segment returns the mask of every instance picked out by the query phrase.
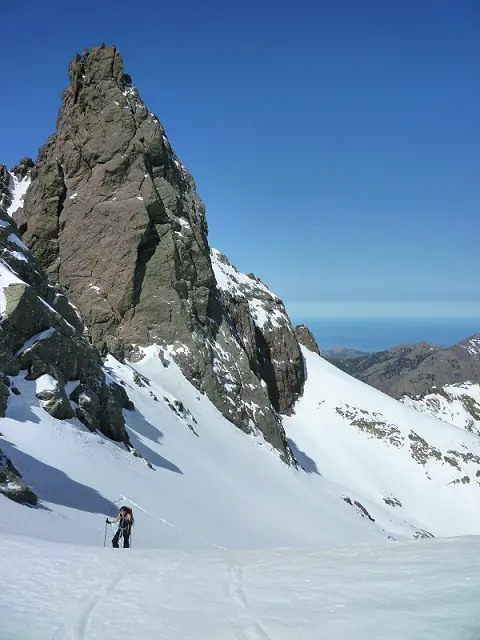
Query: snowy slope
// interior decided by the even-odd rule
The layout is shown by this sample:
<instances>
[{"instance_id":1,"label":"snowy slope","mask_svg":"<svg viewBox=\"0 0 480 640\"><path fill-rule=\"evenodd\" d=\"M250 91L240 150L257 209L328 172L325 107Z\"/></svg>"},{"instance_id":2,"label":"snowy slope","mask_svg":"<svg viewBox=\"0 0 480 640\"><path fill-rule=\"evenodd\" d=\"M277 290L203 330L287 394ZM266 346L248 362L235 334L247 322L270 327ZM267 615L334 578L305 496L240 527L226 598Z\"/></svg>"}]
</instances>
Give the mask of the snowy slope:
<instances>
[{"instance_id":1,"label":"snowy slope","mask_svg":"<svg viewBox=\"0 0 480 640\"><path fill-rule=\"evenodd\" d=\"M383 520L384 509L435 535L446 536L480 532L480 512L477 507L480 493L480 437L422 414L350 376L311 352L304 350L308 376L304 394L295 407L295 415L284 419L285 428L293 448L304 467L334 482L350 487L364 498L363 504L375 519Z\"/></svg>"},{"instance_id":2,"label":"snowy slope","mask_svg":"<svg viewBox=\"0 0 480 640\"><path fill-rule=\"evenodd\" d=\"M480 438L420 414L396 400L342 372L319 356L303 348L307 372L307 380L303 395L295 406L295 414L282 420L295 456L310 476L320 476L347 488L344 497L360 514L371 517L388 532L398 532L399 522L407 521L416 528L414 535L454 535L480 532L480 515L476 506L480 492ZM212 262L218 286L232 295L246 299L259 327L289 322L281 302L259 279L239 272L220 252L211 249Z\"/></svg>"},{"instance_id":3,"label":"snowy slope","mask_svg":"<svg viewBox=\"0 0 480 640\"><path fill-rule=\"evenodd\" d=\"M134 536L134 547L180 548L308 546L385 539L387 534L371 522L361 517L340 499L344 490L320 478L286 466L263 439L247 436L227 422L205 396L200 395L184 377L167 353L151 347L143 360L134 365L122 365L111 358L106 365L108 375L123 382L137 409L124 412L132 444L144 458L135 457L122 446L89 431L76 420L57 421L44 411L35 396L35 383L26 381L21 373L12 381L22 394L10 397L6 418L1 420L0 448L22 474L24 482L36 492L43 504L44 509L27 509L0 496L0 509L9 516L0 520L0 531L99 546L102 542L105 515L111 516L122 502L134 505L137 521Z\"/></svg>"},{"instance_id":4,"label":"snowy slope","mask_svg":"<svg viewBox=\"0 0 480 640\"><path fill-rule=\"evenodd\" d=\"M317 640L321 638L338 640L477 640L480 628L480 574L473 558L479 558L480 539L434 540L376 546L361 546L342 549L188 552L184 551L126 552L48 543L0 535L1 579L9 588L0 590L0 640L115 640L126 637L142 640L166 639L185 640Z\"/></svg>"},{"instance_id":5,"label":"snowy slope","mask_svg":"<svg viewBox=\"0 0 480 640\"><path fill-rule=\"evenodd\" d=\"M0 565L7 590L0 590L0 639L103 640L120 636L124 618L135 621L135 637L267 639L319 638L318 631L331 638L473 638L480 624L476 603L480 594L479 576L471 560L478 552L479 540L387 542L388 537L398 540L429 535L450 536L480 533L478 502L480 470L480 437L425 415L348 376L312 352L303 350L307 373L306 387L293 415L282 419L300 468L288 467L261 437L244 434L225 419L209 400L188 382L174 361L178 346L147 348L139 362L121 364L110 356L104 365L108 379L123 385L136 409L124 411L133 451L85 428L77 419L58 421L45 412L35 394L53 383L47 374L29 382L24 371L10 380L21 394L9 396L6 417L0 420L0 448L41 500L37 508L27 508L0 495ZM136 519L130 552L103 550L105 532L107 547L113 532L104 522L124 503L134 507ZM274 297L252 278L253 288L234 293L253 298L258 322L269 326ZM68 395L77 383L68 382Z\"/></svg>"},{"instance_id":6,"label":"snowy slope","mask_svg":"<svg viewBox=\"0 0 480 640\"><path fill-rule=\"evenodd\" d=\"M407 396L402 397L402 403L421 412L450 423L480 436L480 384L472 382L464 382L445 386L425 395L414 398Z\"/></svg>"},{"instance_id":7,"label":"snowy slope","mask_svg":"<svg viewBox=\"0 0 480 640\"><path fill-rule=\"evenodd\" d=\"M258 548L334 544L407 537L464 535L480 532L478 503L480 470L480 437L423 414L348 376L318 356L303 349L308 381L292 416L283 418L287 436L301 468L287 467L260 435L250 437L235 428L183 376L173 360L179 348L154 347L144 350L144 358L135 364L121 364L110 357L104 366L109 377L124 386L136 409L124 412L135 456L123 446L88 430L77 420L58 421L46 414L35 394L47 378L29 383L22 372L12 380L22 395L10 395L6 418L1 420L0 448L39 497L43 508L27 509L0 497L1 509L10 516L0 522L0 531L98 546L102 539L104 518L112 515L122 502L135 506L138 524L134 543L139 548L192 547ZM270 319L269 314L282 312L275 296L257 279L241 274L228 263L215 261L218 284L252 301L259 323L288 322L288 316Z\"/></svg>"}]
</instances>

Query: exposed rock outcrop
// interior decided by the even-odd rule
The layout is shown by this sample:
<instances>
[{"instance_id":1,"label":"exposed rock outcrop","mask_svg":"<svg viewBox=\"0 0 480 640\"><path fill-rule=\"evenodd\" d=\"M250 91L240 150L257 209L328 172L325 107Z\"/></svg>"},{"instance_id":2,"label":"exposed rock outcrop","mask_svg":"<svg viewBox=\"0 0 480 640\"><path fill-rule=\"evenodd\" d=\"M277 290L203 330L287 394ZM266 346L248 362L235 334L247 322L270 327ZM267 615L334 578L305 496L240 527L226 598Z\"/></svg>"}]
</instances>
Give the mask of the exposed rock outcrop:
<instances>
[{"instance_id":1,"label":"exposed rock outcrop","mask_svg":"<svg viewBox=\"0 0 480 640\"><path fill-rule=\"evenodd\" d=\"M8 459L0 449L0 494L16 502L31 506L36 506L38 501L36 494L27 486L22 482L20 473L14 466L9 458Z\"/></svg>"},{"instance_id":2,"label":"exposed rock outcrop","mask_svg":"<svg viewBox=\"0 0 480 640\"><path fill-rule=\"evenodd\" d=\"M299 343L314 353L320 355L320 350L314 336L308 328L304 325L297 325L295 328L295 334L297 339Z\"/></svg>"},{"instance_id":3,"label":"exposed rock outcrop","mask_svg":"<svg viewBox=\"0 0 480 640\"><path fill-rule=\"evenodd\" d=\"M186 376L216 404L223 414L248 433L260 429L268 441L279 449L285 461L292 458L277 412L289 412L302 389L304 376L302 359L294 333L278 298L272 306L272 319L261 327L243 301L229 299L218 291L210 259L204 206L196 192L194 181L175 154L156 115L148 111L123 69L122 60L116 48L101 46L77 56L69 65L70 86L64 91L56 131L38 153L37 174L27 195L21 221L25 240L53 281L61 284L84 317L95 344L102 353L110 352L119 357L134 357L135 348L155 343L173 345L176 359Z\"/></svg>"},{"instance_id":4,"label":"exposed rock outcrop","mask_svg":"<svg viewBox=\"0 0 480 640\"><path fill-rule=\"evenodd\" d=\"M252 369L259 379L263 381L275 410L284 414L290 414L294 404L302 392L305 379L304 365L299 345L282 301L274 294L257 278L252 274L244 274L238 271L223 254L212 248L211 256L218 287L222 293L223 300L229 312L236 335L248 357Z\"/></svg>"},{"instance_id":5,"label":"exposed rock outcrop","mask_svg":"<svg viewBox=\"0 0 480 640\"><path fill-rule=\"evenodd\" d=\"M25 370L27 379L41 381L42 377L51 379L53 383L36 394L43 402L43 408L57 418L63 419L76 415L87 426L93 430L97 429L114 440L128 442L121 405L111 387L107 384L98 352L88 342L79 313L69 302L60 287L49 284L47 276L20 238L15 223L7 214L5 207L0 207L0 415L4 415L11 384L8 376L15 376ZM85 410L71 396L67 397L66 384L72 381L83 386L91 398L99 399ZM17 194L9 194L7 199L11 202Z\"/></svg>"}]
</instances>

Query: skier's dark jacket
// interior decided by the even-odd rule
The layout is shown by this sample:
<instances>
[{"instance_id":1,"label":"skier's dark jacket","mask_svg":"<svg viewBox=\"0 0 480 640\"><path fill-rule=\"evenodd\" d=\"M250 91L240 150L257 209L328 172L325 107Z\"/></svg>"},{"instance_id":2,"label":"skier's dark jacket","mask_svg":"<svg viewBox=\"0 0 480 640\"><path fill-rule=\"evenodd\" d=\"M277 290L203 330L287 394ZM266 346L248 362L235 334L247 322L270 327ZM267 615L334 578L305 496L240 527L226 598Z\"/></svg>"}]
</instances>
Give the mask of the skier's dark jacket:
<instances>
[{"instance_id":1,"label":"skier's dark jacket","mask_svg":"<svg viewBox=\"0 0 480 640\"><path fill-rule=\"evenodd\" d=\"M127 517L128 513L123 516L121 514L119 518L118 529L128 534L129 536L130 532L130 531L133 524L133 517L130 513L131 519L131 520Z\"/></svg>"}]
</instances>

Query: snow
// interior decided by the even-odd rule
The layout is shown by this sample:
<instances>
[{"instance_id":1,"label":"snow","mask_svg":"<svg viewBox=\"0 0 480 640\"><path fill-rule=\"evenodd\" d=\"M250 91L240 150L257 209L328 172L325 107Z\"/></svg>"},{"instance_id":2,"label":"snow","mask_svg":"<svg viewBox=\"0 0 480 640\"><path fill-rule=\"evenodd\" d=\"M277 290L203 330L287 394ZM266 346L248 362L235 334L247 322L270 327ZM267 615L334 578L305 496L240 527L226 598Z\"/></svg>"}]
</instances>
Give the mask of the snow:
<instances>
[{"instance_id":1,"label":"snow","mask_svg":"<svg viewBox=\"0 0 480 640\"><path fill-rule=\"evenodd\" d=\"M36 394L40 393L44 391L49 391L54 392L58 387L58 382L52 376L48 374L44 374L35 380L36 386Z\"/></svg>"},{"instance_id":2,"label":"snow","mask_svg":"<svg viewBox=\"0 0 480 640\"><path fill-rule=\"evenodd\" d=\"M178 217L178 220L181 226L187 229L189 229L191 228L189 223L184 218L180 217Z\"/></svg>"},{"instance_id":3,"label":"snow","mask_svg":"<svg viewBox=\"0 0 480 640\"><path fill-rule=\"evenodd\" d=\"M39 638L46 640L116 640L126 634L139 640L158 638L181 640L247 639L256 640L317 640L321 638L340 640L472 640L478 637L480 618L478 603L480 575L473 560L480 554L480 540L475 538L313 550L210 551L206 552L166 551L144 552L134 548L128 551L48 543L19 537L1 536L2 580L9 587L0 591L1 639ZM103 541L103 532L99 532L100 548Z\"/></svg>"},{"instance_id":4,"label":"snow","mask_svg":"<svg viewBox=\"0 0 480 640\"><path fill-rule=\"evenodd\" d=\"M51 336L55 332L54 328L50 327L50 328L39 333L34 335L25 342L23 346L19 349L15 355L19 356L30 348L36 343L41 340L43 340Z\"/></svg>"},{"instance_id":5,"label":"snow","mask_svg":"<svg viewBox=\"0 0 480 640\"><path fill-rule=\"evenodd\" d=\"M480 436L480 384L471 382L467 382L443 386L438 392L433 391L421 398L412 398L408 396L404 396L401 401L408 406L439 419L476 434Z\"/></svg>"},{"instance_id":6,"label":"snow","mask_svg":"<svg viewBox=\"0 0 480 640\"><path fill-rule=\"evenodd\" d=\"M28 248L26 246L20 239L16 234L12 233L10 234L9 234L7 238L7 242L13 243L15 244L25 251L28 251Z\"/></svg>"},{"instance_id":7,"label":"snow","mask_svg":"<svg viewBox=\"0 0 480 640\"><path fill-rule=\"evenodd\" d=\"M22 372L11 380L21 393L9 397L6 417L1 420L0 448L40 498L39 508L28 508L0 496L0 549L2 580L9 587L0 591L0 639L107 640L121 636L125 620L133 621L135 637L144 640L157 637L196 640L219 638L301 640L324 638L367 640L430 638L450 640L473 639L480 626L478 607L480 575L473 560L480 551L480 538L464 536L480 532L477 484L448 485L457 475L475 475L475 463L461 461L462 472L434 458L423 465L412 458L408 436L412 431L443 452L447 449L480 453L480 437L422 414L346 375L316 355L303 350L308 376L304 396L296 403L294 416L284 418L285 431L303 469L288 468L258 433L250 437L231 425L206 398L186 380L173 359L183 346L148 347L139 362L121 364L109 355L105 363L107 382L123 384L136 409L124 412L133 448L143 457L135 457L127 448L85 428L77 419L58 421L45 412L35 394L57 384L48 374L29 382ZM122 503L133 507L136 521L130 551L103 549L106 516L114 516ZM382 439L354 424L353 414L392 427ZM461 539L405 540L424 530L443 536L460 535ZM51 328L27 341L22 349L51 334ZM230 354L217 345L217 366ZM74 380L66 385L67 395L80 383ZM386 505L384 498L398 501L402 506ZM114 531L107 529L107 548ZM388 535L403 542L388 542ZM134 381L140 374L143 387Z\"/></svg>"},{"instance_id":8,"label":"snow","mask_svg":"<svg viewBox=\"0 0 480 640\"><path fill-rule=\"evenodd\" d=\"M138 526L135 533L137 548L255 548L305 546L385 540L387 534L374 524L360 517L341 498L345 488L334 486L320 478L286 466L264 441L247 436L224 419L215 407L184 378L169 352L151 348L146 351L145 358L134 365L121 364L110 357L106 364L107 372L117 382L122 381L136 409L125 413L132 445L144 458L134 457L125 447L87 430L77 419L58 421L44 411L35 395L35 384L24 379L24 373L12 379L22 395L10 397L6 416L2 421L0 448L22 473L24 481L37 493L45 509L24 509L21 522L9 517L0 519L0 530L52 540L63 540L85 545L98 545L105 516L113 516L120 502L135 503ZM183 403L185 415L174 412L165 398ZM133 381L135 371L146 377L150 384L140 387ZM17 506L1 505L2 513ZM161 354L166 366L158 359Z\"/></svg>"},{"instance_id":9,"label":"snow","mask_svg":"<svg viewBox=\"0 0 480 640\"><path fill-rule=\"evenodd\" d=\"M227 292L237 297L244 297L248 302L250 311L255 323L260 329L280 327L286 328L290 324L280 299L267 288L263 283L240 272L232 265L224 261L221 253L215 249L211 249L211 256L212 266L219 289Z\"/></svg>"},{"instance_id":10,"label":"snow","mask_svg":"<svg viewBox=\"0 0 480 640\"><path fill-rule=\"evenodd\" d=\"M23 262L28 262L28 261L27 257L23 254L19 252L14 250L4 249L4 251L6 251L12 256L18 260L22 261Z\"/></svg>"},{"instance_id":11,"label":"snow","mask_svg":"<svg viewBox=\"0 0 480 640\"><path fill-rule=\"evenodd\" d=\"M71 200L77 199L76 198L78 195L78 193L76 193L72 194L69 198Z\"/></svg>"},{"instance_id":12,"label":"snow","mask_svg":"<svg viewBox=\"0 0 480 640\"><path fill-rule=\"evenodd\" d=\"M259 435L247 436L228 422L209 401L185 379L173 358L176 350L150 347L137 364L121 364L109 356L105 366L110 379L123 384L136 409L124 412L132 445L144 458L135 457L122 446L86 429L77 419L58 421L45 412L36 398L36 384L24 379L24 372L12 380L22 394L10 397L6 416L2 421L0 446L40 498L45 509L29 509L22 513L22 523L10 518L0 520L0 530L52 540L64 540L87 545L97 545L105 515L112 516L121 501L138 505L137 548L248 548L305 547L385 540L389 535L397 539L409 538L425 530L437 535L463 535L480 532L477 483L448 485L456 477L468 475L474 478L478 464L461 461L462 473L449 464L430 459L425 466L412 459L407 435L413 430L442 451L449 450L480 452L480 438L417 412L344 374L314 354L304 351L309 376L303 398L296 404L294 416L284 418L285 430L303 469L296 470L285 465L274 450ZM351 424L334 409L348 406L379 413L386 422L398 425L400 446L378 439ZM343 496L364 506L376 522L362 516L360 508L345 503ZM51 328L26 342L22 350L53 332ZM134 382L135 372L148 379L142 388ZM384 498L399 500L402 507L386 505ZM173 410L175 400L183 404L183 412ZM219 350L217 363L220 367L223 356Z\"/></svg>"},{"instance_id":13,"label":"snow","mask_svg":"<svg viewBox=\"0 0 480 640\"><path fill-rule=\"evenodd\" d=\"M479 356L480 354L480 337L474 337L470 339L466 345L463 345L463 348L467 350L471 356Z\"/></svg>"},{"instance_id":14,"label":"snow","mask_svg":"<svg viewBox=\"0 0 480 640\"><path fill-rule=\"evenodd\" d=\"M4 260L0 259L0 314L5 313L6 307L6 301L4 291L6 288L12 284L22 284L22 280L20 280L16 274L12 271L8 265Z\"/></svg>"},{"instance_id":15,"label":"snow","mask_svg":"<svg viewBox=\"0 0 480 640\"><path fill-rule=\"evenodd\" d=\"M217 249L211 249L211 253L212 265L219 288L234 294L242 294L242 287L250 290L256 288L272 297L276 297L263 283L256 281L244 274L240 272L232 265L222 261L222 255Z\"/></svg>"},{"instance_id":16,"label":"snow","mask_svg":"<svg viewBox=\"0 0 480 640\"><path fill-rule=\"evenodd\" d=\"M317 355L302 347L308 374L303 397L296 403L294 415L284 418L286 433L299 460L306 470L320 474L325 479L350 488L373 516L378 524L394 534L396 525L388 516L400 518L419 528L440 536L463 535L469 533L480 534L480 513L477 507L479 490L476 473L480 468L479 462L463 460L461 456L468 452L480 457L480 438L446 423L424 415L344 373ZM416 460L413 452L420 439L425 440L429 447L425 464ZM401 502L401 508L387 505L384 499L393 496ZM458 462L459 468L445 460L445 456ZM458 484L463 477L469 477L467 484Z\"/></svg>"},{"instance_id":17,"label":"snow","mask_svg":"<svg viewBox=\"0 0 480 640\"><path fill-rule=\"evenodd\" d=\"M7 212L9 216L13 216L16 211L23 206L23 203L26 192L31 183L31 179L28 175L20 180L12 173L9 173L10 179L8 187L12 195L12 201L10 206L8 207Z\"/></svg>"}]
</instances>

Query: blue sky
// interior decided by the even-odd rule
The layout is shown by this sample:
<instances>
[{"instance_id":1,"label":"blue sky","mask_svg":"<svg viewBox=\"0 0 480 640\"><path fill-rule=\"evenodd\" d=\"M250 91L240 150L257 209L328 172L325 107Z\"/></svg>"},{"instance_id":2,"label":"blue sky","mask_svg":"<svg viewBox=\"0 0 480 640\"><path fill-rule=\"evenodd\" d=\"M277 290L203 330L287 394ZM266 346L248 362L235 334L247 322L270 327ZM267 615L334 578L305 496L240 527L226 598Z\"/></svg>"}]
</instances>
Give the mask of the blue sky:
<instances>
[{"instance_id":1,"label":"blue sky","mask_svg":"<svg viewBox=\"0 0 480 640\"><path fill-rule=\"evenodd\" d=\"M95 4L27 1L2 6L2 80L0 161L13 166L22 155L36 156L37 149L54 129L62 89L67 83L67 63L79 50L99 43L115 44L123 55L125 68L150 109L158 114L178 155L195 177L199 194L206 203L211 244L226 253L240 269L254 272L285 300L293 317L306 320L321 317L480 317L480 228L480 87L478 77L480 54L480 4L475 0L395 0L208 1L136 3L104 0Z\"/></svg>"}]
</instances>

